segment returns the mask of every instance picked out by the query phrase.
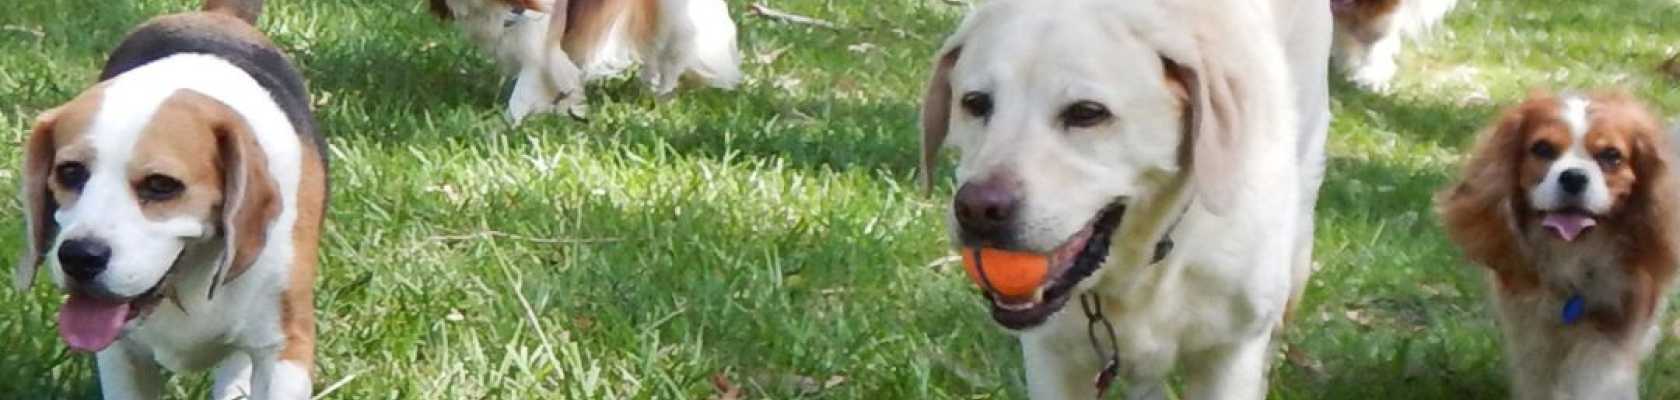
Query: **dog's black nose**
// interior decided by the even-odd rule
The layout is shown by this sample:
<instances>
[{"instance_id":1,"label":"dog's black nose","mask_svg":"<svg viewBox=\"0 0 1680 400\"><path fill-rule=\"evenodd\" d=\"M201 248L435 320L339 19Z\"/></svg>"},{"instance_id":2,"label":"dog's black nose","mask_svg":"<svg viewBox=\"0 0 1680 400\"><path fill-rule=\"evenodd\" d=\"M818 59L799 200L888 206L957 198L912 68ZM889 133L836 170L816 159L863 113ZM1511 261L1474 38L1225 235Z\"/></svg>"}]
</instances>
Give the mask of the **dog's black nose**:
<instances>
[{"instance_id":1,"label":"dog's black nose","mask_svg":"<svg viewBox=\"0 0 1680 400\"><path fill-rule=\"evenodd\" d=\"M111 248L101 241L92 239L82 238L67 240L59 245L57 256L61 268L66 275L76 280L83 281L91 280L105 270L111 255Z\"/></svg>"},{"instance_id":2,"label":"dog's black nose","mask_svg":"<svg viewBox=\"0 0 1680 400\"><path fill-rule=\"evenodd\" d=\"M1579 195L1584 190L1589 179L1585 172L1578 168L1573 168L1564 171L1560 174L1558 180L1561 187L1566 193L1573 195Z\"/></svg>"},{"instance_id":3,"label":"dog's black nose","mask_svg":"<svg viewBox=\"0 0 1680 400\"><path fill-rule=\"evenodd\" d=\"M965 234L984 240L1000 241L1007 238L1012 221L1021 202L1018 195L1019 185L1017 181L1007 176L995 176L991 178L966 183L961 186L956 194L953 206L958 224Z\"/></svg>"}]
</instances>

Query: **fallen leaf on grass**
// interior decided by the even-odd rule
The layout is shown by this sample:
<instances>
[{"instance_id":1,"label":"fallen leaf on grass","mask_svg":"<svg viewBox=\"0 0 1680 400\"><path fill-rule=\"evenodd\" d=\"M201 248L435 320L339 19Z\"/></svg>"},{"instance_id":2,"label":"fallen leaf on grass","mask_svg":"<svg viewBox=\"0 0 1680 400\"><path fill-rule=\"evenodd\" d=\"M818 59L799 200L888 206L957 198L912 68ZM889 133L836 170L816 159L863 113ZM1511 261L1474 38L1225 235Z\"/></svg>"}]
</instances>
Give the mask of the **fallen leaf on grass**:
<instances>
[{"instance_id":1,"label":"fallen leaf on grass","mask_svg":"<svg viewBox=\"0 0 1680 400\"><path fill-rule=\"evenodd\" d=\"M1286 360L1290 365L1302 370L1309 372L1315 378L1323 378L1327 376L1324 370L1323 364L1318 360L1314 359L1304 350L1297 346L1289 345L1284 355Z\"/></svg>"},{"instance_id":2,"label":"fallen leaf on grass","mask_svg":"<svg viewBox=\"0 0 1680 400\"><path fill-rule=\"evenodd\" d=\"M1372 324L1372 320L1370 317L1360 310L1355 309L1352 309L1345 311L1344 316L1351 321L1363 328L1369 328Z\"/></svg>"},{"instance_id":3,"label":"fallen leaf on grass","mask_svg":"<svg viewBox=\"0 0 1680 400\"><path fill-rule=\"evenodd\" d=\"M841 375L832 375L828 380L824 382L823 389L830 389L837 386L845 383L849 379L845 376Z\"/></svg>"},{"instance_id":4,"label":"fallen leaf on grass","mask_svg":"<svg viewBox=\"0 0 1680 400\"><path fill-rule=\"evenodd\" d=\"M716 400L736 400L741 399L743 395L740 387L736 386L730 382L726 373L722 372L716 372L710 378L713 388L719 393L709 398Z\"/></svg>"},{"instance_id":5,"label":"fallen leaf on grass","mask_svg":"<svg viewBox=\"0 0 1680 400\"><path fill-rule=\"evenodd\" d=\"M1659 71L1668 77L1672 79L1680 80L1680 54L1676 54L1663 63L1659 67Z\"/></svg>"}]
</instances>

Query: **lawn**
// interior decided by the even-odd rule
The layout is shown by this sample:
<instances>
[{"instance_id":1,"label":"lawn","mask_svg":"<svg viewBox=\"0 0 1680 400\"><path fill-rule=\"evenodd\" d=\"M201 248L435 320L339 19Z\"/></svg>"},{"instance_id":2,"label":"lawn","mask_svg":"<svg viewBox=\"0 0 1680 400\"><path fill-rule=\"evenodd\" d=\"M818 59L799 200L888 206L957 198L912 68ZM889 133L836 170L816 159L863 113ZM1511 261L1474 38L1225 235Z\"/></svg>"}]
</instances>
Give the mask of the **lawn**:
<instances>
[{"instance_id":1,"label":"lawn","mask_svg":"<svg viewBox=\"0 0 1680 400\"><path fill-rule=\"evenodd\" d=\"M965 10L942 0L775 0L774 8L833 21L838 29L785 24L746 14L746 1L733 0L748 80L738 91L694 90L661 104L631 79L595 84L590 122L545 116L513 128L500 119L509 82L457 30L426 15L421 1L274 0L260 25L296 59L310 81L320 125L331 143L333 194L317 291L320 344L316 390L332 398L617 398L700 399L718 395L718 380L742 388L749 398L927 399L1024 397L1018 346L994 325L948 251L943 224L948 184L925 196L915 188L916 104L932 52ZM1670 0L1465 0L1425 46L1407 50L1394 94L1366 94L1335 78L1330 172L1319 204L1318 271L1286 338L1292 354L1273 371L1273 399L1497 398L1506 396L1503 362L1478 272L1463 263L1441 234L1427 200L1455 167L1471 134L1531 87L1624 86L1650 100L1667 116L1680 112L1680 85L1654 67L1680 47L1680 4ZM128 28L151 16L197 7L187 0L19 0L0 10L0 119L0 165L19 165L18 145L34 116L89 86L105 56ZM92 398L98 393L90 356L66 352L53 327L60 295L40 283L28 294L0 288L0 398ZM1646 398L1680 398L1680 336L1666 340L1644 370ZM18 201L0 202L0 255L9 262L24 245ZM206 398L209 386L202 373L176 377L168 390L177 398ZM17 173L0 167L0 198L16 199Z\"/></svg>"}]
</instances>

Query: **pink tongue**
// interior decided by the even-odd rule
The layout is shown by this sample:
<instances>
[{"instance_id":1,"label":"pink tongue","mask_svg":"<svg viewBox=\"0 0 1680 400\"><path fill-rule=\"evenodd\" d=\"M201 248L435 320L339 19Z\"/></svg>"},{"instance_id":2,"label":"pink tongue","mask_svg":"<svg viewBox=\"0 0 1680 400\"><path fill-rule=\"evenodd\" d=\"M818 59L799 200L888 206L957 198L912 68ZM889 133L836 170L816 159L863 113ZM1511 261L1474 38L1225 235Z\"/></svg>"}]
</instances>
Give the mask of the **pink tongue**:
<instances>
[{"instance_id":1,"label":"pink tongue","mask_svg":"<svg viewBox=\"0 0 1680 400\"><path fill-rule=\"evenodd\" d=\"M1588 228L1595 226L1596 222L1593 218L1587 215L1578 213L1547 213L1542 222L1543 226L1557 235L1562 239L1566 241L1572 241Z\"/></svg>"},{"instance_id":2,"label":"pink tongue","mask_svg":"<svg viewBox=\"0 0 1680 400\"><path fill-rule=\"evenodd\" d=\"M87 352L97 352L107 347L117 339L128 314L129 303L104 300L80 294L72 294L61 308L59 318L59 331L61 336L72 349Z\"/></svg>"}]
</instances>

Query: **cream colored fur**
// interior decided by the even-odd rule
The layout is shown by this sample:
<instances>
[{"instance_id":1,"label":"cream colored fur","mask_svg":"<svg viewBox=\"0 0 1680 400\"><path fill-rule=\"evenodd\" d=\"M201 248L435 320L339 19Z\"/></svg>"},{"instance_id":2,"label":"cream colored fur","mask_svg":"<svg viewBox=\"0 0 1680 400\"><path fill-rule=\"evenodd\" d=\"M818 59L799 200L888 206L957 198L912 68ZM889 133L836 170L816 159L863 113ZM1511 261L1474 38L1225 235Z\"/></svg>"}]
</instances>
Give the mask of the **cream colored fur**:
<instances>
[{"instance_id":1,"label":"cream colored fur","mask_svg":"<svg viewBox=\"0 0 1680 400\"><path fill-rule=\"evenodd\" d=\"M1317 1L1179 1L1017 0L987 2L965 19L940 52L923 112L925 171L931 172L939 146L954 148L960 157L955 174L957 185L1003 172L1019 176L1022 201L1013 225L1025 250L1047 251L1069 237L1104 206L1118 199L1129 208L1113 239L1106 264L1074 290L1100 296L1114 328L1129 399L1162 399L1169 371L1183 370L1188 399L1263 399L1272 337L1311 271L1312 209L1323 172L1323 145L1328 122L1326 75L1330 35L1328 7ZM1088 320L1074 300L1040 325L1019 332L1030 396L1035 399L1091 399L1101 362L1086 335ZM1081 100L1103 104L1115 116L1105 125L1074 129L1054 124L1063 106ZM1192 71L1188 102L1177 97L1167 81L1162 59ZM967 114L958 101L967 93L989 93L996 107L985 119ZM1174 251L1159 263L1149 263L1156 240L1164 233L1175 239Z\"/></svg>"}]
</instances>

